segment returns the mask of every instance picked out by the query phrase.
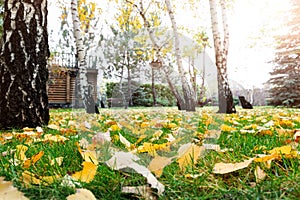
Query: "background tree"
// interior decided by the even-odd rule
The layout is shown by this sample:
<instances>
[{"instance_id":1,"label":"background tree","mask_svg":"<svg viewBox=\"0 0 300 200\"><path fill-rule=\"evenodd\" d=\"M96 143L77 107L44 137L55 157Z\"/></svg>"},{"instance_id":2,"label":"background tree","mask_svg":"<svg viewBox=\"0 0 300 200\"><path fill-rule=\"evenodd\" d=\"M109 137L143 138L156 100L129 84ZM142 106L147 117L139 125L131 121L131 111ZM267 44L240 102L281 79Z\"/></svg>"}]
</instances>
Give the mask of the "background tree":
<instances>
[{"instance_id":1,"label":"background tree","mask_svg":"<svg viewBox=\"0 0 300 200\"><path fill-rule=\"evenodd\" d=\"M87 66L86 55L86 51L81 34L82 30L81 27L85 28L89 26L84 19L82 21L85 23L81 23L79 14L81 9L78 5L78 4L77 0L72 0L71 3L71 9L73 26L73 30L76 47L76 56L78 60L79 66L78 64L79 72L79 80L81 97L82 99L87 113L93 113L98 112L93 95L93 91L92 87L90 83L88 83L87 76Z\"/></svg>"},{"instance_id":2,"label":"background tree","mask_svg":"<svg viewBox=\"0 0 300 200\"><path fill-rule=\"evenodd\" d=\"M229 33L227 19L225 0L218 1L221 8L222 25L223 29L223 35L219 30L219 24L217 6L216 0L209 0L211 19L213 38L214 42L215 56L217 71L218 93L219 109L218 113L234 113L236 112L233 100L233 96L230 88L228 79L227 74L227 59L228 53L229 37Z\"/></svg>"},{"instance_id":3,"label":"background tree","mask_svg":"<svg viewBox=\"0 0 300 200\"><path fill-rule=\"evenodd\" d=\"M170 0L165 0L166 6L171 22L174 35L175 56L181 81L182 88L183 94L183 98L180 98L178 102L180 106L181 107L185 110L190 111L195 111L196 103L196 92L191 84L188 82L185 71L183 68L182 57L181 55L182 53L180 49L179 38L179 36L175 19L172 6ZM184 100L184 102L180 101Z\"/></svg>"},{"instance_id":4,"label":"background tree","mask_svg":"<svg viewBox=\"0 0 300 200\"><path fill-rule=\"evenodd\" d=\"M29 1L21 0L17 1L7 0L5 3L4 30L2 39L3 43L1 47L0 68L0 128L13 128L34 127L49 123L49 116L47 90L46 86L48 78L47 59L49 55L47 25L47 0L41 0Z\"/></svg>"},{"instance_id":5,"label":"background tree","mask_svg":"<svg viewBox=\"0 0 300 200\"><path fill-rule=\"evenodd\" d=\"M155 10L166 11L172 15L169 15L172 23L172 34L174 38L174 34L177 30L176 23L173 14L173 9L171 5L167 9L166 3L168 2L160 3L152 0L148 1L130 1L126 0L127 3L133 4L137 11L141 17L145 28L149 35L150 40L155 53L156 61L161 63L161 69L164 73L164 77L177 101L179 109L183 110L194 111L196 105L194 100L195 96L193 90L192 85L187 77L181 77L188 75L188 72L183 70L181 65L180 58L178 63L176 63L178 72L176 79L179 72L179 80L174 81L172 74L174 71L173 65L176 64L173 62L171 63L166 60L174 60L166 56L167 54L165 51L164 53L161 44L162 43L161 39L165 37L159 36L155 33L155 29L150 22L151 16L151 11L150 13L151 8ZM175 53L171 51L176 41L175 39L171 48L163 48L166 49L170 49L169 53L172 53L173 58L182 53L180 51ZM180 87L176 86L180 85Z\"/></svg>"},{"instance_id":6,"label":"background tree","mask_svg":"<svg viewBox=\"0 0 300 200\"><path fill-rule=\"evenodd\" d=\"M121 98L123 101L123 105L126 109L128 106L132 106L132 93L136 86L132 80L140 76L140 71L143 65L144 66L147 59L147 52L143 48L142 44L135 39L141 30L142 25L137 15L133 10L133 6L124 2L120 2L117 6L118 12L115 16L115 23L111 25L112 36L109 38L103 41L105 46L104 51L105 58L107 62L107 67L106 74L110 74L114 73L117 80L119 80L118 88L115 88L115 93L113 97Z\"/></svg>"},{"instance_id":7,"label":"background tree","mask_svg":"<svg viewBox=\"0 0 300 200\"><path fill-rule=\"evenodd\" d=\"M276 37L277 42L276 51L275 57L273 62L275 65L273 71L270 73L271 77L268 83L270 85L269 94L269 104L276 106L280 105L284 105L292 107L300 107L300 53L300 25L300 2L296 0L290 0L291 3L290 10L286 12L289 16L285 16L285 22L284 26L286 31L282 34Z\"/></svg>"}]
</instances>

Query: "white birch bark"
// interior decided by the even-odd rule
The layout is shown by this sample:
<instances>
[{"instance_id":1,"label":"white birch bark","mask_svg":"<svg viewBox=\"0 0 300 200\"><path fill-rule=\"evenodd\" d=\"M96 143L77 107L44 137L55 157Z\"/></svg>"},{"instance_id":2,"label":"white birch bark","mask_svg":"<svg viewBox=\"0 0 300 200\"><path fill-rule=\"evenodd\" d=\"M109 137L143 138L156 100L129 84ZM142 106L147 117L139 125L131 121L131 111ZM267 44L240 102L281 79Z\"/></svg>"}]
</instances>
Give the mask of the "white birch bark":
<instances>
[{"instance_id":1,"label":"white birch bark","mask_svg":"<svg viewBox=\"0 0 300 200\"><path fill-rule=\"evenodd\" d=\"M76 52L78 61L79 75L79 80L81 97L83 101L85 108L88 113L94 113L95 111L95 103L93 98L92 91L89 91L90 89L87 78L87 71L86 54L81 33L79 16L78 11L78 4L77 0L71 0L71 12L72 16L73 28L74 35L76 47Z\"/></svg>"},{"instance_id":2,"label":"white birch bark","mask_svg":"<svg viewBox=\"0 0 300 200\"><path fill-rule=\"evenodd\" d=\"M189 104L189 98L187 102L186 99L190 96L187 94L193 95L189 87L185 87L188 85L186 81L185 84L182 83L185 89L183 89L183 93L186 93L186 95L181 96L181 94L173 84L169 75L169 71L166 66L163 62L163 59L159 53L159 46L156 41L155 38L154 30L152 29L151 28L150 24L147 19L146 16L145 10L143 8L143 2L144 1L140 0L139 6L138 6L134 4L143 20L144 24L145 27L148 33L153 46L153 47L157 53L157 57L160 62L162 62L162 68L164 72L166 79L171 90L177 100L178 106L179 109L186 110L194 111L195 109L195 102L192 98L193 103ZM133 3L127 0L126 0L127 3ZM177 31L176 23L175 27ZM183 70L180 71L183 72ZM194 98L194 96L191 97ZM180 58L179 61L180 63Z\"/></svg>"},{"instance_id":3,"label":"white birch bark","mask_svg":"<svg viewBox=\"0 0 300 200\"><path fill-rule=\"evenodd\" d=\"M175 55L177 63L178 69L178 73L179 71L182 86L183 94L186 106L188 106L185 108L189 111L195 111L195 95L193 91L192 86L188 83L186 75L188 75L187 74L183 68L183 66L180 49L179 38L176 22L172 7L170 0L165 0L165 1L169 15L172 25L172 27L174 35L175 43L174 42L175 48Z\"/></svg>"},{"instance_id":4,"label":"white birch bark","mask_svg":"<svg viewBox=\"0 0 300 200\"><path fill-rule=\"evenodd\" d=\"M1 47L0 72L0 129L13 128L34 127L47 124L49 120L49 115L47 89L48 72L47 65L47 60L49 55L47 25L47 0L29 1L21 0L17 1L11 0L5 0L4 5L5 13L4 17L3 43Z\"/></svg>"},{"instance_id":5,"label":"white birch bark","mask_svg":"<svg viewBox=\"0 0 300 200\"><path fill-rule=\"evenodd\" d=\"M149 37L153 46L154 49L157 53L159 50L159 46L155 39L155 35L153 29L151 29L151 26L147 19L145 15L145 12L143 8L143 4L142 0L140 0L140 4L139 7L136 5L134 5L138 11L143 20L144 24L144 26L146 29L149 35ZM163 62L163 60L160 54L157 54L157 58L161 63L162 61L162 68L164 72L166 79L171 90L177 100L177 101L181 102L185 102L184 101L179 92L174 86L169 75L169 71L168 70ZM126 2L130 3L130 2L126 0Z\"/></svg>"},{"instance_id":6,"label":"white birch bark","mask_svg":"<svg viewBox=\"0 0 300 200\"><path fill-rule=\"evenodd\" d=\"M217 5L216 0L209 0L211 19L213 37L214 41L215 55L217 69L218 75L218 85L219 107L219 113L235 113L235 108L233 102L232 92L231 92L227 75L227 60L229 41L229 31L228 27L226 11L225 4L224 0L219 0L221 8L223 32L224 37L222 41L221 34L219 28L218 16Z\"/></svg>"}]
</instances>

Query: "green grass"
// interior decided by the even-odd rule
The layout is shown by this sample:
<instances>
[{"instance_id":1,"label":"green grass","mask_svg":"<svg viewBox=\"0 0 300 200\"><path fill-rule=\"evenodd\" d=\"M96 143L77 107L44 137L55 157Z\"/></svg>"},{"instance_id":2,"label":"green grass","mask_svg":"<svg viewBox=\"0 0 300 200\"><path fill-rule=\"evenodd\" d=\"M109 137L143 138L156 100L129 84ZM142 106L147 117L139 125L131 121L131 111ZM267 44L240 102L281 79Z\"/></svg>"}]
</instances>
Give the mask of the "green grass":
<instances>
[{"instance_id":1,"label":"green grass","mask_svg":"<svg viewBox=\"0 0 300 200\"><path fill-rule=\"evenodd\" d=\"M176 129L168 128L164 126L150 126L143 132L146 136L135 148L146 142L150 142L156 130L163 130L162 136L151 143L162 144L167 140L163 138L168 134L173 134L178 141L172 145L169 152L157 151L158 155L174 156L181 145L199 139L198 145L202 145L204 132L208 130L217 130L224 124L236 128L236 131L223 131L219 139L212 141L222 148L232 149L232 151L218 152L211 150L207 151L205 156L199 158L196 164L187 167L185 171L181 171L176 161L164 168L162 176L157 179L165 186L164 194L157 199L300 199L300 165L299 156L295 158L284 157L280 160L273 161L269 169L262 163L252 162L249 167L227 174L215 174L211 171L217 162L240 162L277 147L286 145L286 140L292 140L292 135L286 136L279 136L276 130L280 128L290 130L300 129L300 111L296 109L278 109L262 107L251 110L244 110L238 109L238 114L226 115L215 114L215 108L203 108L194 113L179 112L172 108L163 109L159 108L120 110L103 109L99 115L87 115L77 110L51 110L51 123L64 128L77 129L77 134L72 133L65 135L69 140L62 142L43 141L29 143L32 138L14 138L6 140L1 137L11 131L1 132L0 142L0 175L10 181L30 199L65 199L69 195L75 193L75 188L62 185L62 177L81 170L83 159L78 150L77 144L83 137L92 143L92 136L99 133L110 131L111 124L106 123L110 120L122 124L128 124L128 126L122 126L120 131L111 131L110 135L113 139L113 143L105 143L96 147L101 156L96 175L90 183L79 182L76 188L85 188L91 191L97 199L141 199L138 195L120 193L123 186L139 186L147 184L146 178L132 171L119 171L110 169L104 162L109 159L115 150L122 151L127 151L123 143L118 140L119 132L133 144L140 139L139 133L133 133L133 128L137 129L142 122L150 122L155 119L155 123L169 122L177 125ZM37 162L26 170L21 164L15 165L16 146L21 144L27 146L26 156L28 158L43 150L45 155ZM25 170L32 172L38 177L59 175L57 179L51 184L47 185L43 184L26 186L21 177ZM242 133L241 130L250 125L262 126L271 121L275 123L269 128L273 134L269 135L260 134L257 130L253 133ZM258 165L267 173L266 180L256 183L254 172ZM146 153L136 153L141 159L140 163L146 166L152 158ZM45 134L61 135L61 132L43 127ZM51 165L51 160L58 157L64 157L62 165L55 164ZM81 129L83 122L88 122L91 126L90 131ZM77 128L68 126L69 120L77 123ZM198 175L198 178L189 178L185 175Z\"/></svg>"}]
</instances>

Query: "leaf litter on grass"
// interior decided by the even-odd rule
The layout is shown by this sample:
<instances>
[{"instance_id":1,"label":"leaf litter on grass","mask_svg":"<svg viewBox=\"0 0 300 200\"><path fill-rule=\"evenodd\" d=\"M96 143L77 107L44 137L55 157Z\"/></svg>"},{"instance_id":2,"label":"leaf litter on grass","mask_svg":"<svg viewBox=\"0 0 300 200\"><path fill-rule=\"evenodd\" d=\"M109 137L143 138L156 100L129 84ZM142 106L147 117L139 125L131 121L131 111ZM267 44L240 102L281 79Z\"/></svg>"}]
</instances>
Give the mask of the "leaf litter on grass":
<instances>
[{"instance_id":1,"label":"leaf litter on grass","mask_svg":"<svg viewBox=\"0 0 300 200\"><path fill-rule=\"evenodd\" d=\"M69 178L75 183L72 187L82 187L81 182L91 183L97 174L97 166L105 164L113 170L133 169L136 173L144 176L151 188L155 189L157 195L162 196L169 193L165 189L164 183L168 184L167 180L161 181L159 180L168 166L178 165L178 174L184 174L187 179L191 178L196 179L200 178L204 175L209 175L209 170L198 174L190 174L190 168L196 169L200 158L213 151L219 160L221 159L226 162L220 162L216 160L211 169L213 173L225 174L256 166L253 171L257 183L265 180L267 175L263 168L260 168L257 164L262 163L270 168L272 161L287 159L299 159L298 143L300 123L299 113L286 110L268 110L260 109L253 111L240 110L238 114L226 115L215 115L211 109L202 109L194 113L183 112L172 109L164 109L162 113L154 109L134 110L108 110L104 109L99 115L88 115L79 111L69 112L52 113L50 123L47 128L26 129L19 133L7 134L1 134L1 141L4 145L15 138L21 142L9 151L15 151L15 153L3 151L8 155L16 155L12 160L17 161L30 169L40 162L39 158L47 156L41 149L27 159L26 154L27 148L36 143L40 142L49 144L54 143L64 143L68 140L80 139L75 147L82 158L82 166L77 167L82 170L73 171ZM286 137L282 141L287 141L288 145L276 146L268 146L264 153L241 155L245 159L238 159L227 155L238 154L238 149L218 144L223 133L229 138L233 135L248 136L261 138L270 137ZM42 183L46 187L56 181L63 181L66 174L47 176L36 175L24 169L23 176L28 177L26 182L33 187ZM149 188L143 185L135 186L123 186L120 192L145 191L143 195L149 195ZM63 167L64 157L57 155L49 161L49 166L56 162L59 167ZM106 145L107 149L100 149ZM23 141L27 143L25 147ZM105 155L105 159L101 158Z\"/></svg>"}]
</instances>

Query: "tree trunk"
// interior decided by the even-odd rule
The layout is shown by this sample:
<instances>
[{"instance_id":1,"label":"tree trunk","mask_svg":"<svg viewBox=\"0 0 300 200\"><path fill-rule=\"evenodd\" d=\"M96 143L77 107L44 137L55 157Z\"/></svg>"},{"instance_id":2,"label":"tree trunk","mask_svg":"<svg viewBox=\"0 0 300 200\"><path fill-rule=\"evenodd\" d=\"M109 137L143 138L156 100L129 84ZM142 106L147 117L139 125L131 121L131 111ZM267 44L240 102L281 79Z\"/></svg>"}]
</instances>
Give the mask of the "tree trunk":
<instances>
[{"instance_id":1,"label":"tree trunk","mask_svg":"<svg viewBox=\"0 0 300 200\"><path fill-rule=\"evenodd\" d=\"M145 27L148 33L153 46L153 49L156 51L157 55L157 60L161 62L162 62L162 68L164 72L165 76L166 79L171 90L173 94L177 100L178 109L180 110L195 111L195 106L196 106L193 94L192 93L188 84L186 77L183 80L186 82L182 82L182 88L184 88L182 92L183 96L180 92L173 84L169 75L169 71L166 66L163 62L162 56L158 53L160 49L155 39L154 29L151 29L151 26L149 22L146 17L146 12L148 11L143 8L143 1L141 0L139 2L139 6L128 0L126 0L126 2L132 4L138 11L143 20L144 24ZM175 23L175 29L177 32L177 28ZM182 68L182 65L178 67ZM183 76L180 77L183 78Z\"/></svg>"},{"instance_id":2,"label":"tree trunk","mask_svg":"<svg viewBox=\"0 0 300 200\"><path fill-rule=\"evenodd\" d=\"M156 96L155 80L155 70L152 66L151 71L152 69L151 73L152 72L151 76L152 74L152 94L153 102L153 106L156 106L157 105Z\"/></svg>"},{"instance_id":3,"label":"tree trunk","mask_svg":"<svg viewBox=\"0 0 300 200\"><path fill-rule=\"evenodd\" d=\"M127 69L127 78L128 76L127 81L128 79L127 86L127 102L128 106L132 106L133 105L132 100L132 85L131 70L129 60L129 54L127 54L127 61L126 65Z\"/></svg>"},{"instance_id":4,"label":"tree trunk","mask_svg":"<svg viewBox=\"0 0 300 200\"><path fill-rule=\"evenodd\" d=\"M191 85L188 83L185 71L184 72L183 66L180 49L179 40L179 36L175 19L172 9L172 4L171 6L170 0L165 0L165 1L169 15L172 25L175 41L175 55L178 68L178 71L180 76L182 87L183 96L185 109L188 111L195 111L196 102L195 99L195 95Z\"/></svg>"},{"instance_id":5,"label":"tree trunk","mask_svg":"<svg viewBox=\"0 0 300 200\"><path fill-rule=\"evenodd\" d=\"M1 49L0 84L0 128L3 129L30 127L34 127L48 124L49 119L49 115L47 89L48 74L47 63L47 59L49 55L47 27L47 0L41 0L29 1L21 0L17 1L13 0L5 0L5 9L4 26L3 41Z\"/></svg>"},{"instance_id":6,"label":"tree trunk","mask_svg":"<svg viewBox=\"0 0 300 200\"><path fill-rule=\"evenodd\" d=\"M83 43L83 40L81 36L80 22L78 14L77 6L78 8L77 0L72 0L71 3L72 18L73 24L73 29L76 46L76 52L79 65L78 64L79 72L79 80L81 97L87 113L98 113L98 111L93 95L92 85L89 84L87 78L87 71L86 54Z\"/></svg>"},{"instance_id":7,"label":"tree trunk","mask_svg":"<svg viewBox=\"0 0 300 200\"><path fill-rule=\"evenodd\" d=\"M210 6L211 19L214 42L215 53L217 70L218 76L217 74L218 87L219 109L218 113L236 113L235 106L234 106L232 93L230 89L227 74L227 60L229 40L229 34L227 20L225 4L224 0L220 0L222 14L223 36L224 34L223 42L221 39L221 35L219 29L217 6L215 0L209 0Z\"/></svg>"}]
</instances>

